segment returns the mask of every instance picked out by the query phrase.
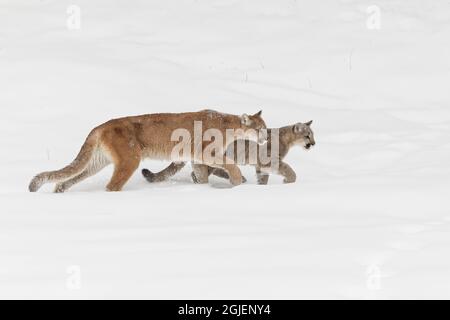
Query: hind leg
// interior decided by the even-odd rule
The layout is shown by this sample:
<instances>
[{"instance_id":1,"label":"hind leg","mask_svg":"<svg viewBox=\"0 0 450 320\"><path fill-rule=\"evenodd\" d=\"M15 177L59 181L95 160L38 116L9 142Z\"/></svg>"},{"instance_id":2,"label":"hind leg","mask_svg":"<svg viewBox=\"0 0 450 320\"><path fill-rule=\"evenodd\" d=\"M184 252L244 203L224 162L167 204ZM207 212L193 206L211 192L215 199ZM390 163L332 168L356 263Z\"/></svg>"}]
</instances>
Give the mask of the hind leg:
<instances>
[{"instance_id":1,"label":"hind leg","mask_svg":"<svg viewBox=\"0 0 450 320\"><path fill-rule=\"evenodd\" d=\"M95 175L108 165L111 164L109 160L105 155L102 150L97 150L93 155L87 167L83 172L76 176L68 180L59 182L56 186L54 190L55 193L63 193L74 185L86 179L91 176Z\"/></svg>"},{"instance_id":2,"label":"hind leg","mask_svg":"<svg viewBox=\"0 0 450 320\"><path fill-rule=\"evenodd\" d=\"M62 193L66 191L74 185L81 182L86 179L96 174L106 167L109 163L105 161L106 162L98 163L95 165L90 165L87 169L77 176L74 177L66 181L57 184L54 190L55 193Z\"/></svg>"},{"instance_id":3,"label":"hind leg","mask_svg":"<svg viewBox=\"0 0 450 320\"><path fill-rule=\"evenodd\" d=\"M56 184L54 191L54 193L63 193L67 190L72 186L84 180L93 174L89 174L89 170L86 170L82 172L82 173L75 177L63 182Z\"/></svg>"},{"instance_id":4,"label":"hind leg","mask_svg":"<svg viewBox=\"0 0 450 320\"><path fill-rule=\"evenodd\" d=\"M142 156L142 151L139 142L134 138L132 129L128 128L123 129L115 128L114 130L107 132L104 136L104 143L110 159L111 159L115 166L113 175L110 181L106 187L107 191L121 191L124 186L139 166Z\"/></svg>"},{"instance_id":5,"label":"hind leg","mask_svg":"<svg viewBox=\"0 0 450 320\"><path fill-rule=\"evenodd\" d=\"M200 184L204 184L208 183L210 171L208 166L206 165L200 164L196 164L192 163L193 172L191 174L192 180L193 178L194 183Z\"/></svg>"}]
</instances>

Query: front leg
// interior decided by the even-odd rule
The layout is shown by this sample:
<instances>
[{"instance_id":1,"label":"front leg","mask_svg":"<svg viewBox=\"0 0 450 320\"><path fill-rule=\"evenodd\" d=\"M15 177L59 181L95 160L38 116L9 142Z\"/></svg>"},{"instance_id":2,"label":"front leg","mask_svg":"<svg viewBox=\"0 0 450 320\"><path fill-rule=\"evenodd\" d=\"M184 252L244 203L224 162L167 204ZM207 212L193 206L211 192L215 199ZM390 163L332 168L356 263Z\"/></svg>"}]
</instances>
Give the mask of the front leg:
<instances>
[{"instance_id":1,"label":"front leg","mask_svg":"<svg viewBox=\"0 0 450 320\"><path fill-rule=\"evenodd\" d=\"M281 161L280 162L278 170L278 174L279 174L284 177L283 183L294 183L296 180L296 174L294 170L287 164Z\"/></svg>"}]
</instances>

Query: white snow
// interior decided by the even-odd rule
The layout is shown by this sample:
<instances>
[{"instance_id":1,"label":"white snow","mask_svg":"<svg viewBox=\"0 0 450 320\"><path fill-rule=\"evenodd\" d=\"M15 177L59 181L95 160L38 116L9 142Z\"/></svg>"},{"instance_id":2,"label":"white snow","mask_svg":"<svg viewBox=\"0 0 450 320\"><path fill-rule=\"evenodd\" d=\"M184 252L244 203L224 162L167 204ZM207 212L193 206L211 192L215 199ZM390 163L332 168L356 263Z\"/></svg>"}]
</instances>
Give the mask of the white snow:
<instances>
[{"instance_id":1,"label":"white snow","mask_svg":"<svg viewBox=\"0 0 450 320\"><path fill-rule=\"evenodd\" d=\"M290 0L179 0L175 1L85 0L1 0L0 11L0 298L222 298L273 299L286 298L450 298L450 139L450 3L445 0L310 1ZM279 177L272 177L268 186L256 186L252 167L242 168L250 183L231 189L226 181L214 178L209 185L192 185L189 166L168 182L150 185L137 172L121 194L103 191L112 171L110 167L64 194L53 194L50 184L34 195L27 192L28 181L38 172L60 168L72 161L91 128L115 117L147 113L192 111L207 108L236 114L255 112L262 108L268 126L277 127L313 119L317 145L310 151L294 148L286 159L300 178L295 184L283 185ZM74 3L81 9L81 30L67 29L68 7ZM380 29L368 29L367 22L375 4L380 10ZM157 171L168 163L148 161L141 165Z\"/></svg>"}]
</instances>

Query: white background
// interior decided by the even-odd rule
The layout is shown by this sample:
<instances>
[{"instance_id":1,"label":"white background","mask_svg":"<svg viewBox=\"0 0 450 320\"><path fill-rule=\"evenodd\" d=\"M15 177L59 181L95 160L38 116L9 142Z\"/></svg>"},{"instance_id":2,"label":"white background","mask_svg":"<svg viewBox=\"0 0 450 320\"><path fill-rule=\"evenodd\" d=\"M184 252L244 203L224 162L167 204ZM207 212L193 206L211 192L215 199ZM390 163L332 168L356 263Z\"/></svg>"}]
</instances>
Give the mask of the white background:
<instances>
[{"instance_id":1,"label":"white background","mask_svg":"<svg viewBox=\"0 0 450 320\"><path fill-rule=\"evenodd\" d=\"M165 1L95 0L0 0L0 298L235 298L257 299L300 298L450 298L450 211L449 207L450 119L450 3L445 0L308 1L292 0L176 0ZM268 186L257 186L252 168L243 168L248 184L231 189L227 181L214 178L209 185L192 185L189 166L168 182L150 185L137 172L121 194L103 191L112 172L110 167L64 194L53 194L50 184L35 194L27 193L27 185L35 173L61 168L73 159L91 128L112 118L146 113L192 111L210 107L226 113L252 113L261 109L268 126L277 127L313 119L317 144L310 152L295 147L286 159L300 177L294 185L282 185L280 177L272 177ZM73 29L73 14L66 11L72 3L81 9L81 29ZM145 162L142 166L157 171L169 163Z\"/></svg>"}]
</instances>

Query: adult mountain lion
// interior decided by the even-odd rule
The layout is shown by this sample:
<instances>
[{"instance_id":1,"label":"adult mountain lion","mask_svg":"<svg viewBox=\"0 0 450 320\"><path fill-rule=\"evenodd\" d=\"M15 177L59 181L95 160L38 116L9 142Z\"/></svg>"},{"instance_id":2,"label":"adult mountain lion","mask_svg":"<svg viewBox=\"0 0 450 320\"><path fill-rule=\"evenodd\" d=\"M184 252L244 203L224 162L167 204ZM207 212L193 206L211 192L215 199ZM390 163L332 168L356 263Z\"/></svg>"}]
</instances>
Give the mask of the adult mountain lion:
<instances>
[{"instance_id":1,"label":"adult mountain lion","mask_svg":"<svg viewBox=\"0 0 450 320\"><path fill-rule=\"evenodd\" d=\"M245 143L244 155L240 157L238 152L234 152L234 160L236 164L245 165L255 165L258 184L267 184L269 176L271 173L280 175L284 177L284 183L292 183L296 181L296 172L286 163L283 160L291 148L296 145L300 145L307 149L315 145L314 133L311 128L312 121L305 123L301 123L276 129L267 129L268 133L268 141L266 145L260 146L251 141L246 140ZM208 177L212 174L223 178L230 179L229 175L225 170L205 165L197 165L191 174L192 178L195 183L208 183ZM183 168L186 163L174 162L166 168L158 173L154 173L147 169L143 169L142 173L148 182L160 182L166 180L175 174ZM256 163L251 161L250 150L257 150ZM263 161L260 150L267 147L266 153L267 157L270 161L265 160ZM277 140L273 141L272 130L277 130L278 136ZM235 148L232 150L239 150L237 140L230 147ZM278 143L277 148L275 148L275 143ZM272 151L278 153L272 155Z\"/></svg>"},{"instance_id":2,"label":"adult mountain lion","mask_svg":"<svg viewBox=\"0 0 450 320\"><path fill-rule=\"evenodd\" d=\"M94 129L88 136L77 157L72 163L61 170L41 173L34 177L29 186L30 192L36 192L44 183L56 183L55 192L63 192L75 184L97 173L111 163L115 166L113 175L107 187L107 191L120 191L138 167L142 159L146 158L166 160L181 160L172 158L173 149L180 143L172 138L173 132L180 129L195 137L196 126L199 122L202 130L215 129L224 136L233 128L231 139L222 145L220 151L222 155L227 147L236 140L245 138L263 144L266 140L259 135L258 130L266 127L261 115L261 111L253 115L245 114L241 116L221 113L213 110L203 110L198 112L182 113L163 113L129 117L112 120ZM237 165L226 163L221 164L213 162L209 159L204 159L195 153L194 139L190 138L187 143L194 148L189 152L188 157L196 162L223 169L229 174L231 183L236 186L242 183L242 175ZM200 141L203 148L207 143Z\"/></svg>"}]
</instances>

